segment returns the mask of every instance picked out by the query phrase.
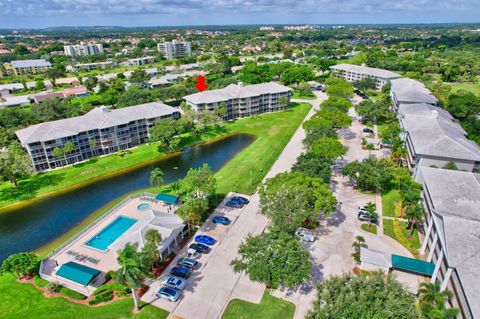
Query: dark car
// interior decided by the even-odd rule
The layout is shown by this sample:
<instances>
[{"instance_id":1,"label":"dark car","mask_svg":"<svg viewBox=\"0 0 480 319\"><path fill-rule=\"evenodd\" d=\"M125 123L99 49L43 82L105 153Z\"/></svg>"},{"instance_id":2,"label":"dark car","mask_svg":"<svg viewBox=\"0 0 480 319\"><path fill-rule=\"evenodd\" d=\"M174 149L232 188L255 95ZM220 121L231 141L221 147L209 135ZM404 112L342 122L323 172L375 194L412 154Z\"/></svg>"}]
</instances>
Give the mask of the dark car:
<instances>
[{"instance_id":1,"label":"dark car","mask_svg":"<svg viewBox=\"0 0 480 319\"><path fill-rule=\"evenodd\" d=\"M230 200L228 201L227 201L225 205L228 207L237 208L243 208L244 205L238 201Z\"/></svg>"},{"instance_id":2,"label":"dark car","mask_svg":"<svg viewBox=\"0 0 480 319\"><path fill-rule=\"evenodd\" d=\"M230 220L229 218L222 216L213 216L215 217L211 220L216 224L229 225L231 221Z\"/></svg>"},{"instance_id":3,"label":"dark car","mask_svg":"<svg viewBox=\"0 0 480 319\"><path fill-rule=\"evenodd\" d=\"M193 243L188 247L195 250L200 253L208 253L210 250L210 248L206 245L199 243Z\"/></svg>"},{"instance_id":4,"label":"dark car","mask_svg":"<svg viewBox=\"0 0 480 319\"><path fill-rule=\"evenodd\" d=\"M371 129L369 128L365 128L362 130L364 133L368 133L372 134L375 132Z\"/></svg>"},{"instance_id":5,"label":"dark car","mask_svg":"<svg viewBox=\"0 0 480 319\"><path fill-rule=\"evenodd\" d=\"M213 238L209 236L205 235L198 235L194 237L196 242L210 246L215 244L216 242L217 241Z\"/></svg>"},{"instance_id":6,"label":"dark car","mask_svg":"<svg viewBox=\"0 0 480 319\"><path fill-rule=\"evenodd\" d=\"M358 219L361 221L365 221L370 222L368 223L378 224L378 220L377 217L369 215L370 214L361 213L363 214L358 214Z\"/></svg>"},{"instance_id":7,"label":"dark car","mask_svg":"<svg viewBox=\"0 0 480 319\"><path fill-rule=\"evenodd\" d=\"M230 199L233 200L245 205L249 203L249 200L244 197L239 196L235 196Z\"/></svg>"},{"instance_id":8,"label":"dark car","mask_svg":"<svg viewBox=\"0 0 480 319\"><path fill-rule=\"evenodd\" d=\"M181 258L177 261L177 265L185 267L192 269L196 269L197 268L199 264L198 261L192 258Z\"/></svg>"},{"instance_id":9,"label":"dark car","mask_svg":"<svg viewBox=\"0 0 480 319\"><path fill-rule=\"evenodd\" d=\"M182 278L187 279L190 277L191 273L191 269L188 268L183 266L176 266L171 269L170 274L174 276Z\"/></svg>"}]
</instances>

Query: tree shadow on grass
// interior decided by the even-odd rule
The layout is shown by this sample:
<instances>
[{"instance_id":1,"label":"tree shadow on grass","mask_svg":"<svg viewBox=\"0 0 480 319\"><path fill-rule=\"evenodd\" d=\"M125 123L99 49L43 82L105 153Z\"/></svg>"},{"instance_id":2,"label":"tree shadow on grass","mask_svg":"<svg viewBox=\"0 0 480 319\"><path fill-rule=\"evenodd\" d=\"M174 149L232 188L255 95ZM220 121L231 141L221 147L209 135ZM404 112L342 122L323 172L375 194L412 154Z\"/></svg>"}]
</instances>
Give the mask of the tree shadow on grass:
<instances>
[{"instance_id":1,"label":"tree shadow on grass","mask_svg":"<svg viewBox=\"0 0 480 319\"><path fill-rule=\"evenodd\" d=\"M48 186L51 187L59 184L64 181L65 177L65 173L55 172L48 173L39 173L26 180L21 180L16 188L13 184L0 192L0 202L11 203L16 201L30 199L38 195L39 190Z\"/></svg>"}]
</instances>

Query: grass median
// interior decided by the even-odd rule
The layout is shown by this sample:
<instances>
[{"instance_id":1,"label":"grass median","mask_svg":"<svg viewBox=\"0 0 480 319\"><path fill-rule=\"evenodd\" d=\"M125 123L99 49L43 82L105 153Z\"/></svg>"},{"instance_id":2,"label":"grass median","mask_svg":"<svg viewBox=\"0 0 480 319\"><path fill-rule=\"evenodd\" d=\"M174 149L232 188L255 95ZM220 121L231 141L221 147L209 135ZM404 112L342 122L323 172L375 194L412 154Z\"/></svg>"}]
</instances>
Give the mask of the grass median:
<instances>
[{"instance_id":1,"label":"grass median","mask_svg":"<svg viewBox=\"0 0 480 319\"><path fill-rule=\"evenodd\" d=\"M233 170L238 173L231 177L234 181L220 181L220 192L233 189L246 192L254 189L254 187L263 177L308 112L310 105L293 103L293 108L282 112L270 113L229 122L223 127L210 129L200 136L185 136L181 146L184 147L213 140L230 134L241 133L249 133L257 136L257 140L237 156L241 158L232 160L234 164L229 163L222 169L223 173L231 174ZM89 161L49 172L36 174L27 179L20 181L19 186L15 187L7 181L0 185L0 207L4 207L4 211L9 210L5 206L10 205L14 206L29 203L32 199L62 191L69 191L76 187L119 173L160 160L166 155L158 150L158 144L144 144L130 150L129 154L121 157L115 154L89 160ZM250 174L252 174L252 181L250 184Z\"/></svg>"},{"instance_id":2,"label":"grass median","mask_svg":"<svg viewBox=\"0 0 480 319\"><path fill-rule=\"evenodd\" d=\"M295 305L292 303L273 296L268 292L265 292L260 303L260 304L251 303L240 299L234 299L230 301L225 310L222 319L253 319L257 318L268 319L289 319L293 318L295 311Z\"/></svg>"}]
</instances>

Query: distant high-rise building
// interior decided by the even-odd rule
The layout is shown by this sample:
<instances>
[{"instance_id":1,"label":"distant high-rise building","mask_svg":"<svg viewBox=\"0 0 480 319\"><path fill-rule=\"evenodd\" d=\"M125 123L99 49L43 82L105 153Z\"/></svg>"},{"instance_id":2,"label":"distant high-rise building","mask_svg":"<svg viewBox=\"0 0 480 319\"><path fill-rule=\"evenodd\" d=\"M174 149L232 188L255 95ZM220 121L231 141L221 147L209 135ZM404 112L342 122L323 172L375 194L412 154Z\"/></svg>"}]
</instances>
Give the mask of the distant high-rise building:
<instances>
[{"instance_id":1,"label":"distant high-rise building","mask_svg":"<svg viewBox=\"0 0 480 319\"><path fill-rule=\"evenodd\" d=\"M180 41L172 40L174 41L161 43L157 45L157 49L162 54L165 59L170 60L177 58L191 57L191 43L189 42Z\"/></svg>"},{"instance_id":2,"label":"distant high-rise building","mask_svg":"<svg viewBox=\"0 0 480 319\"><path fill-rule=\"evenodd\" d=\"M74 45L68 45L64 46L64 51L65 55L74 57L77 56L87 56L92 55L101 54L104 52L102 44L80 42L80 44Z\"/></svg>"}]
</instances>

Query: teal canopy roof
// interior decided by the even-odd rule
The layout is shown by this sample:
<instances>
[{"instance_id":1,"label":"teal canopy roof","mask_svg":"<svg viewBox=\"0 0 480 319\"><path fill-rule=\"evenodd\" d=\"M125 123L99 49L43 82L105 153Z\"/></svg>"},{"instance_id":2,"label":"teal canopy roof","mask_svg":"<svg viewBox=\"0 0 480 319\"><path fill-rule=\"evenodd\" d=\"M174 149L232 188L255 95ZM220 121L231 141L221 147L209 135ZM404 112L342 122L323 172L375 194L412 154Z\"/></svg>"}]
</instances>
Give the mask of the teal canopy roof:
<instances>
[{"instance_id":1,"label":"teal canopy roof","mask_svg":"<svg viewBox=\"0 0 480 319\"><path fill-rule=\"evenodd\" d=\"M85 286L89 284L100 272L99 270L82 265L71 261L63 264L57 272L57 275L78 283Z\"/></svg>"},{"instance_id":2,"label":"teal canopy roof","mask_svg":"<svg viewBox=\"0 0 480 319\"><path fill-rule=\"evenodd\" d=\"M435 264L431 262L428 262L416 259L410 258L392 254L392 267L395 269L413 272L414 273L430 276L434 273Z\"/></svg>"},{"instance_id":3,"label":"teal canopy roof","mask_svg":"<svg viewBox=\"0 0 480 319\"><path fill-rule=\"evenodd\" d=\"M172 205L177 203L179 199L178 197L173 195L160 193L158 195L157 193L156 199L167 203L168 204L172 204Z\"/></svg>"}]
</instances>

